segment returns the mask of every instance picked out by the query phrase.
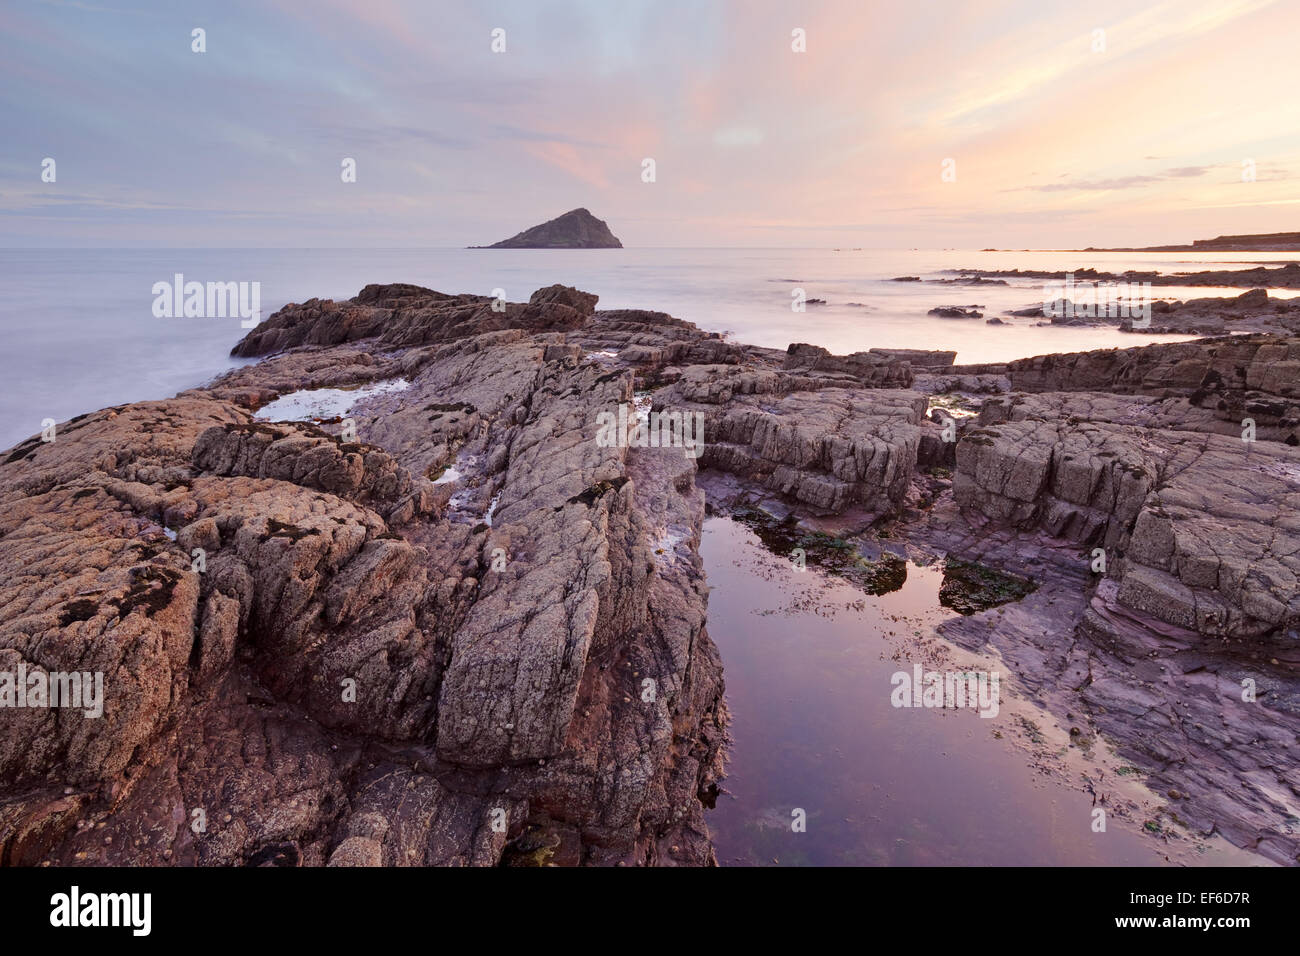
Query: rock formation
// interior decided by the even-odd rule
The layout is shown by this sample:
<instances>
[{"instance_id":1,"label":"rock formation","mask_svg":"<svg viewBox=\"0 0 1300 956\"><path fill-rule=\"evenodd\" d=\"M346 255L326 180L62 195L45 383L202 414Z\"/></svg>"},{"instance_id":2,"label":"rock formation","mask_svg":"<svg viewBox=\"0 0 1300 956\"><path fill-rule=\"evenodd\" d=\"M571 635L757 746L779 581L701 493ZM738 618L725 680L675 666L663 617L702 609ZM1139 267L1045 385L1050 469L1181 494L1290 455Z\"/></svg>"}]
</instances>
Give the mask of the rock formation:
<instances>
[{"instance_id":1,"label":"rock formation","mask_svg":"<svg viewBox=\"0 0 1300 956\"><path fill-rule=\"evenodd\" d=\"M1149 302L1150 316L1144 314L1144 304L1134 303L1132 308L1113 306L1108 310L1106 303L1086 300L1077 304L1068 299L1056 299L1047 310L1039 305L1007 312L1011 316L1048 318L1051 325L1088 326L1117 325L1121 331L1145 334L1190 334L1210 336L1234 333L1261 332L1289 335L1300 332L1300 300L1269 297L1266 289L1256 288L1232 297L1208 297L1185 300L1154 300Z\"/></svg>"},{"instance_id":2,"label":"rock formation","mask_svg":"<svg viewBox=\"0 0 1300 956\"><path fill-rule=\"evenodd\" d=\"M1004 278L1046 280L1059 283L1071 276L1076 282L1147 283L1154 285L1243 287L1248 289L1265 288L1300 288L1300 262L1289 262L1276 268L1261 266L1236 270L1208 270L1187 273L1132 270L1117 273L1089 268L1065 271L1050 270L1014 269L987 270L967 268L944 270L958 275L957 282L965 284L974 279ZM905 277L893 281L907 281Z\"/></svg>"},{"instance_id":3,"label":"rock formation","mask_svg":"<svg viewBox=\"0 0 1300 956\"><path fill-rule=\"evenodd\" d=\"M706 813L722 780L727 724L722 665L706 630L707 592L698 546L706 506L753 508L809 528L833 521L864 546L877 532L911 553L983 561L1036 582L1017 603L945 624L944 636L969 647L995 646L1045 707L1078 713L1179 798L1187 824L1292 863L1300 848L1291 820L1298 770L1300 587L1300 339L1265 334L957 367L952 352L875 349L841 357L804 343L782 352L734 343L661 312L597 309L595 295L554 285L517 304L402 285L367 286L353 299L288 305L247 335L234 354L262 359L168 400L101 409L14 446L0 467L0 671L102 671L106 698L100 719L43 708L0 710L0 863L415 865L524 863L665 865L713 863ZM257 412L289 392L399 382L360 399L343 420L266 421ZM632 423L657 413L704 422L702 456L668 442L600 441L601 416L623 407ZM1242 680L1260 691L1245 704Z\"/></svg>"},{"instance_id":4,"label":"rock formation","mask_svg":"<svg viewBox=\"0 0 1300 956\"><path fill-rule=\"evenodd\" d=\"M613 235L604 221L597 219L585 208L578 208L546 222L523 231L508 239L497 242L484 248L564 248L575 249L622 248L621 242Z\"/></svg>"}]
</instances>

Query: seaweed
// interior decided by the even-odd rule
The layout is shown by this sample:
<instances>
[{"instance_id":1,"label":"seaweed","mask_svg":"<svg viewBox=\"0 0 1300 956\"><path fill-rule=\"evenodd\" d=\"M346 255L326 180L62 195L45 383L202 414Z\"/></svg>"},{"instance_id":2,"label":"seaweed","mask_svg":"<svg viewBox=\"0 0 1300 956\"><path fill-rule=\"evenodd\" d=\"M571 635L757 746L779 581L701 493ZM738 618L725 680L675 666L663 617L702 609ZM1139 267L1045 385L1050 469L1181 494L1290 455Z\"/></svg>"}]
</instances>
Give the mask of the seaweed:
<instances>
[{"instance_id":1,"label":"seaweed","mask_svg":"<svg viewBox=\"0 0 1300 956\"><path fill-rule=\"evenodd\" d=\"M125 618L137 608L144 608L147 617L153 617L157 611L161 610L170 604L174 590L181 577L181 573L170 568L147 565L131 569L133 584L123 597L108 602L118 609L120 617Z\"/></svg>"},{"instance_id":2,"label":"seaweed","mask_svg":"<svg viewBox=\"0 0 1300 956\"><path fill-rule=\"evenodd\" d=\"M739 509L733 516L755 532L766 547L775 554L788 557L797 549L802 550L806 563L849 581L870 595L877 596L899 590L906 581L907 568L905 559L891 554L883 554L877 561L865 557L853 541L818 531L801 532L793 515L780 522L761 512L750 509Z\"/></svg>"},{"instance_id":3,"label":"seaweed","mask_svg":"<svg viewBox=\"0 0 1300 956\"><path fill-rule=\"evenodd\" d=\"M579 503L591 506L608 492L620 490L629 480L626 476L621 476L614 479L598 482L592 486L568 499L567 504L573 504Z\"/></svg>"},{"instance_id":4,"label":"seaweed","mask_svg":"<svg viewBox=\"0 0 1300 956\"><path fill-rule=\"evenodd\" d=\"M552 865L551 860L561 843L560 835L549 828L537 825L529 825L522 835L504 847L499 865L503 867L539 867Z\"/></svg>"},{"instance_id":5,"label":"seaweed","mask_svg":"<svg viewBox=\"0 0 1300 956\"><path fill-rule=\"evenodd\" d=\"M1030 580L991 568L982 564L948 557L944 565L944 576L939 593L940 604L964 615L968 615L1019 600L1036 590L1037 585Z\"/></svg>"}]
</instances>

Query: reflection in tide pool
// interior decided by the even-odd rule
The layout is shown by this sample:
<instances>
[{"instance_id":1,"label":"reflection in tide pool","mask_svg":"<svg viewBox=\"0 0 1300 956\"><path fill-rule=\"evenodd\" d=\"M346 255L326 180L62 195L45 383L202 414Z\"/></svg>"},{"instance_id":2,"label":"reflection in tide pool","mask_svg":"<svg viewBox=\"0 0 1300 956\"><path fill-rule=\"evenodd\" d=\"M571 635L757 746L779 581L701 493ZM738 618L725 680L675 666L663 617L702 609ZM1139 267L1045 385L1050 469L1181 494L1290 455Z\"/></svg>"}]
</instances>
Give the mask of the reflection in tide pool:
<instances>
[{"instance_id":1,"label":"reflection in tide pool","mask_svg":"<svg viewBox=\"0 0 1300 956\"><path fill-rule=\"evenodd\" d=\"M1207 842L1182 833L1167 839L1144 832L1148 792L1078 750L1049 715L1011 697L1010 678L1000 660L976 658L932 636L930 627L954 613L938 603L942 569L908 564L901 588L876 598L812 568L797 575L787 560L768 552L748 528L728 518L709 519L701 545L710 587L708 629L722 655L733 742L724 789L708 819L722 865L1140 865L1257 863L1262 861L1217 839ZM945 670L1002 670L1002 706L996 717L983 718L973 709L897 708L891 704L892 676L916 663ZM1093 796L1084 789L1090 779L1111 796L1106 833L1093 833ZM793 810L806 812L806 833L792 831Z\"/></svg>"}]
</instances>

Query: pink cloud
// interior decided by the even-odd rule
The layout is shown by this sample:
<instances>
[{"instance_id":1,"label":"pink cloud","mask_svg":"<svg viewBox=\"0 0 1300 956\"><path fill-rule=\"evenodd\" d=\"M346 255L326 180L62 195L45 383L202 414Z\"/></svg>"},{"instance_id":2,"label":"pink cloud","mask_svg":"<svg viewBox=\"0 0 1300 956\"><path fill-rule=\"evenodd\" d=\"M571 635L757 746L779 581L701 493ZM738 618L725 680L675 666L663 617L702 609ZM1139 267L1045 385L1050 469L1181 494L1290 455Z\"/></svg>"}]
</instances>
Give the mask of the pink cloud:
<instances>
[{"instance_id":1,"label":"pink cloud","mask_svg":"<svg viewBox=\"0 0 1300 956\"><path fill-rule=\"evenodd\" d=\"M529 154L561 170L571 176L587 184L603 190L610 186L603 168L594 158L568 143L550 141L526 143L524 147Z\"/></svg>"}]
</instances>

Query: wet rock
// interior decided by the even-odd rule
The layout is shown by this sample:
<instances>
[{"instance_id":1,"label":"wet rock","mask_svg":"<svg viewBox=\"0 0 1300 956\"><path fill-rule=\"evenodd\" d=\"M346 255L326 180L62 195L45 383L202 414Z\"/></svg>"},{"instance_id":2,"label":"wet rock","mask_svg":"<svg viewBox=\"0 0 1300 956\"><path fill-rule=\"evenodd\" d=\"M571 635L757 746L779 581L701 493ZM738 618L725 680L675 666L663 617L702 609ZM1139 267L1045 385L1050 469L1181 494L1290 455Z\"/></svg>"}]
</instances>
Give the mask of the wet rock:
<instances>
[{"instance_id":1,"label":"wet rock","mask_svg":"<svg viewBox=\"0 0 1300 956\"><path fill-rule=\"evenodd\" d=\"M833 356L826 349L803 343L790 345L786 356L785 369L795 371L844 374L852 377L860 384L871 387L906 387L911 384L912 376L910 365L904 360L892 355L873 352L860 352L845 356Z\"/></svg>"},{"instance_id":2,"label":"wet rock","mask_svg":"<svg viewBox=\"0 0 1300 956\"><path fill-rule=\"evenodd\" d=\"M945 307L938 307L930 309L926 314L944 318L964 318L977 319L983 317L983 313L979 312L977 306L966 307L956 306L947 306Z\"/></svg>"}]
</instances>

